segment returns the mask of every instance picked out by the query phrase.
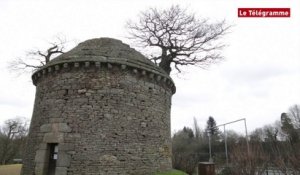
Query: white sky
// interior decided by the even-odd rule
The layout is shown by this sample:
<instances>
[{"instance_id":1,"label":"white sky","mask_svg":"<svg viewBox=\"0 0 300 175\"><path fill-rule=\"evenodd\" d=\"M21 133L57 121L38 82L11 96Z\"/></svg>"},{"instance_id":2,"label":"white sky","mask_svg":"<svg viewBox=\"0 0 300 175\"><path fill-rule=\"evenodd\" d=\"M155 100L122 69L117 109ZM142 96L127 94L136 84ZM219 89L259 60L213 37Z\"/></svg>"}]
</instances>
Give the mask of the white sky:
<instances>
[{"instance_id":1,"label":"white sky","mask_svg":"<svg viewBox=\"0 0 300 175\"><path fill-rule=\"evenodd\" d=\"M0 91L0 123L7 119L19 116L31 118L35 92L35 86L32 85L29 74L17 78L7 70L7 62L15 58L24 56L26 51L36 48L44 49L48 47L47 42L52 40L55 35L65 35L70 42L74 44L91 38L110 37L120 39L128 43L124 27L126 20L134 18L139 12L151 7L168 7L172 4L179 4L183 7L187 7L199 16L213 20L221 20L226 19L228 23L235 25L225 38L225 42L229 45L224 51L225 61L206 70L190 67L181 76L172 75L177 87L177 91L173 98L171 122L172 122L172 131L181 129L185 126L192 126L194 116L203 129L209 116L213 116L219 124L246 117L249 131L279 119L281 113L286 111L292 104L300 104L300 0L185 0L179 1L161 0L112 0L108 1L94 0L54 0L50 1L40 0L0 0L0 78L1 82ZM286 7L291 8L291 18L237 18L237 11L238 7ZM238 123L227 127L242 131L244 123Z\"/></svg>"}]
</instances>

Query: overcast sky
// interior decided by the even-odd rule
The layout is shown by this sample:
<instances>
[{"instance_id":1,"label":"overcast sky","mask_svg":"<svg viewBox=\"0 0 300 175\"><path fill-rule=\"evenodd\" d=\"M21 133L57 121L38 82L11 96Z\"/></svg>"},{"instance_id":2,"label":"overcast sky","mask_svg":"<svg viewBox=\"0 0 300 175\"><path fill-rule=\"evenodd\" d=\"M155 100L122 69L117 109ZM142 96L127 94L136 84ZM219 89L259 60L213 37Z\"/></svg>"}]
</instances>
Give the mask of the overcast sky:
<instances>
[{"instance_id":1,"label":"overcast sky","mask_svg":"<svg viewBox=\"0 0 300 175\"><path fill-rule=\"evenodd\" d=\"M227 22L234 25L230 34L226 35L224 40L228 46L223 52L226 60L205 70L192 67L185 69L185 73L180 75L172 75L177 87L177 91L172 100L172 113L171 117L172 131L178 130L186 126L192 126L193 118L197 119L203 129L209 116L213 116L219 124L246 117L249 131L267 124L271 124L280 118L281 113L287 111L291 105L300 103L300 0L185 0L181 1L157 0L112 0L108 1L94 0L53 0L49 1L39 0L0 0L0 77L1 82L0 91L0 123L7 119L21 116L31 118L35 92L35 86L31 83L30 74L16 77L7 70L7 63L17 57L23 57L27 51L35 48L44 49L48 47L48 43L57 35L64 35L71 45L93 38L108 37L120 39L128 43L124 26L127 19L134 19L139 12L151 7L165 8L173 4L178 4L194 12L200 17L208 18L214 21L226 19ZM291 8L291 18L237 18L237 9L243 7L284 7ZM237 123L227 127L242 132L243 123Z\"/></svg>"}]
</instances>

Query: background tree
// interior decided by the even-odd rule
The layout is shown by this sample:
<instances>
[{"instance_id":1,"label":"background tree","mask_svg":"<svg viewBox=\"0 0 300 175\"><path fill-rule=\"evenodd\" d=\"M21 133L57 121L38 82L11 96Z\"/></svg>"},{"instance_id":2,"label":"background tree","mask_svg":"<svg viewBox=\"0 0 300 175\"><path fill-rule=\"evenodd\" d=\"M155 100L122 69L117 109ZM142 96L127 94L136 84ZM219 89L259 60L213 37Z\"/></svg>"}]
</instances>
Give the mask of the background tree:
<instances>
[{"instance_id":1,"label":"background tree","mask_svg":"<svg viewBox=\"0 0 300 175\"><path fill-rule=\"evenodd\" d=\"M232 162L231 163L232 166L230 175L261 175L265 174L265 170L266 170L270 159L269 155L265 153L261 143L251 143L250 146L250 151L248 155L246 143L245 145L241 143L239 144L234 145L234 148L232 148L231 157Z\"/></svg>"},{"instance_id":2,"label":"background tree","mask_svg":"<svg viewBox=\"0 0 300 175\"><path fill-rule=\"evenodd\" d=\"M208 132L213 136L218 136L220 133L219 128L215 126L217 126L217 124L215 120L212 116L209 116L208 121L207 119L206 131Z\"/></svg>"},{"instance_id":3,"label":"background tree","mask_svg":"<svg viewBox=\"0 0 300 175\"><path fill-rule=\"evenodd\" d=\"M194 125L193 123L194 128L192 131L192 129L188 127L184 127L183 129L176 132L172 138L172 151L173 167L177 169L179 169L186 172L186 173L191 174L194 172L196 166L199 161L207 161L209 157L209 155L207 149L207 143L205 139L203 137L204 133L203 132L200 128L198 124L196 119L194 117Z\"/></svg>"},{"instance_id":4,"label":"background tree","mask_svg":"<svg viewBox=\"0 0 300 175\"><path fill-rule=\"evenodd\" d=\"M188 13L186 9L181 9L178 5L165 10L159 10L155 8L151 8L144 12L140 13L139 20L136 22L128 21L127 26L130 36L129 38L142 47L158 48L160 50L159 54L153 56L151 59L169 74L170 74L172 65L180 72L180 66L191 65L206 66L210 64L223 59L221 52L225 45L219 41L226 33L230 27L223 21L215 23L211 23L206 19L199 19L192 13Z\"/></svg>"},{"instance_id":5,"label":"background tree","mask_svg":"<svg viewBox=\"0 0 300 175\"><path fill-rule=\"evenodd\" d=\"M207 121L206 125L205 134L207 142L208 144L210 140L211 146L212 157L214 161L217 161L217 159L223 159L223 156L218 156L220 152L221 153L224 154L224 142L221 142L225 140L222 140L221 137L221 131L220 133L218 126L217 128L217 124L215 120L212 116L210 116ZM207 151L209 151L209 147L207 147Z\"/></svg>"},{"instance_id":6,"label":"background tree","mask_svg":"<svg viewBox=\"0 0 300 175\"><path fill-rule=\"evenodd\" d=\"M265 139L265 134L263 128L257 128L248 136L250 137L250 141L255 142L263 142Z\"/></svg>"},{"instance_id":7,"label":"background tree","mask_svg":"<svg viewBox=\"0 0 300 175\"><path fill-rule=\"evenodd\" d=\"M244 139L243 138L243 136L235 131L233 130L227 130L226 132L227 144L230 145L234 145L240 142L240 140ZM224 137L223 135L222 138ZM223 134L224 136L224 133Z\"/></svg>"},{"instance_id":8,"label":"background tree","mask_svg":"<svg viewBox=\"0 0 300 175\"><path fill-rule=\"evenodd\" d=\"M195 158L195 149L197 146L192 128L184 127L183 129L175 133L172 139L172 151L173 157L172 155L173 163L173 167L177 169L182 170L189 174L192 174L194 170L196 162L197 162L197 158Z\"/></svg>"},{"instance_id":9,"label":"background tree","mask_svg":"<svg viewBox=\"0 0 300 175\"><path fill-rule=\"evenodd\" d=\"M288 114L291 119L293 124L296 129L300 129L300 106L296 104L292 106L291 106L288 111Z\"/></svg>"},{"instance_id":10,"label":"background tree","mask_svg":"<svg viewBox=\"0 0 300 175\"><path fill-rule=\"evenodd\" d=\"M10 119L5 121L3 126L1 127L0 134L0 164L5 164L11 162L14 157L15 159L17 155L19 159L20 158L22 153L22 148L24 147L25 141L28 131L28 123L25 119L21 118L16 118L14 119Z\"/></svg>"},{"instance_id":11,"label":"background tree","mask_svg":"<svg viewBox=\"0 0 300 175\"><path fill-rule=\"evenodd\" d=\"M273 142L275 145L278 140L279 128L275 127L277 126L271 125L265 125L263 128L265 135L265 141Z\"/></svg>"},{"instance_id":12,"label":"background tree","mask_svg":"<svg viewBox=\"0 0 300 175\"><path fill-rule=\"evenodd\" d=\"M281 121L276 121L272 124L266 125L251 132L248 144L245 136L230 130L226 131L229 162L229 166L223 169L226 164L224 145L224 134L217 130L211 133L218 133L218 139L212 142L213 158L217 169L220 170L220 174L241 175L251 175L264 174L267 172L274 174L300 174L300 170L299 166L300 162L300 144L299 131L294 124L294 115L290 114L290 108L288 113L282 113L281 117ZM207 161L209 157L208 150L208 140L204 137L208 136L201 130L197 123L197 120L194 118L193 130L186 127L175 133L172 139L173 153L173 164L175 168L182 170L191 174L198 162ZM212 127L214 129L217 123L212 116L207 121L206 130ZM249 153L248 149L247 145L249 145Z\"/></svg>"},{"instance_id":13,"label":"background tree","mask_svg":"<svg viewBox=\"0 0 300 175\"><path fill-rule=\"evenodd\" d=\"M282 113L281 116L282 130L287 136L289 140L292 145L297 142L299 141L299 137L298 130L294 128L294 126L292 122L292 120L287 113Z\"/></svg>"}]
</instances>

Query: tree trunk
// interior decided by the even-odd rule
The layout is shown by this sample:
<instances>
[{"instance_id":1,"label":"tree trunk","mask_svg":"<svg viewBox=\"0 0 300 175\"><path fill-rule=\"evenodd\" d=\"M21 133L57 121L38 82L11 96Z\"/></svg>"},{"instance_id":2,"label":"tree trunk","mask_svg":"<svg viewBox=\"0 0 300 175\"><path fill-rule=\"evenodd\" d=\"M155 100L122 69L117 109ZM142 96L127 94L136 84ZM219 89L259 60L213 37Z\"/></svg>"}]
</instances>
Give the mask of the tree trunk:
<instances>
[{"instance_id":1,"label":"tree trunk","mask_svg":"<svg viewBox=\"0 0 300 175\"><path fill-rule=\"evenodd\" d=\"M167 49L163 48L162 51L161 62L159 63L159 67L163 69L169 76L171 71L171 66L172 58L168 58L171 56L167 55Z\"/></svg>"},{"instance_id":2,"label":"tree trunk","mask_svg":"<svg viewBox=\"0 0 300 175\"><path fill-rule=\"evenodd\" d=\"M160 67L169 75L170 75L171 69L170 64L172 63L169 61L164 59L163 58L159 64L159 68Z\"/></svg>"}]
</instances>

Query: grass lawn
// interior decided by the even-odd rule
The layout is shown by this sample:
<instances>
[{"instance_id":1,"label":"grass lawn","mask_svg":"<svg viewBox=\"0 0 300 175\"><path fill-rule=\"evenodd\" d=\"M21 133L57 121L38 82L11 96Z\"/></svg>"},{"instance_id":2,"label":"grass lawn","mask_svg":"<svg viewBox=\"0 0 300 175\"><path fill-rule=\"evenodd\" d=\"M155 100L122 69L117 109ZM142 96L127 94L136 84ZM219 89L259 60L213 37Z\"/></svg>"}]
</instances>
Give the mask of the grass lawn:
<instances>
[{"instance_id":1,"label":"grass lawn","mask_svg":"<svg viewBox=\"0 0 300 175\"><path fill-rule=\"evenodd\" d=\"M11 165L0 165L0 175L20 175L20 171L21 171L22 164L13 164Z\"/></svg>"},{"instance_id":2,"label":"grass lawn","mask_svg":"<svg viewBox=\"0 0 300 175\"><path fill-rule=\"evenodd\" d=\"M154 175L187 175L187 174L181 171L177 170L172 170L172 171L161 173L157 173Z\"/></svg>"}]
</instances>

